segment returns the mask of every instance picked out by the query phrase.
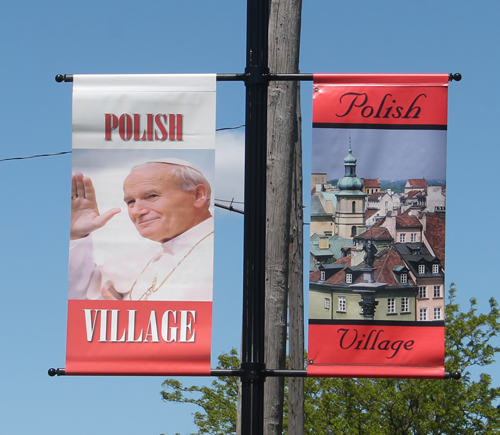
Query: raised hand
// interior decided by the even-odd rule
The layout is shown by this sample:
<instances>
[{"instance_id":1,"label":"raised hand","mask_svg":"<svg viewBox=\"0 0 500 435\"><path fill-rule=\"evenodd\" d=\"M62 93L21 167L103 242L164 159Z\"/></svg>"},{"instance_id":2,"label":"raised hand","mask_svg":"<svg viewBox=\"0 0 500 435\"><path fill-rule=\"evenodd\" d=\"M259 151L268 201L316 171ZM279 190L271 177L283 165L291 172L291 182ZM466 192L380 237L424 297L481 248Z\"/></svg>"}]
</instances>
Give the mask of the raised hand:
<instances>
[{"instance_id":1,"label":"raised hand","mask_svg":"<svg viewBox=\"0 0 500 435\"><path fill-rule=\"evenodd\" d=\"M115 215L121 211L120 208L114 208L101 215L98 209L93 183L89 177L85 177L82 173L76 172L72 177L72 201L71 212L70 239L72 240L84 238L94 231L102 227Z\"/></svg>"},{"instance_id":2,"label":"raised hand","mask_svg":"<svg viewBox=\"0 0 500 435\"><path fill-rule=\"evenodd\" d=\"M111 281L107 281L102 285L100 290L101 294L105 300L122 300L124 296L115 290L114 285Z\"/></svg>"}]
</instances>

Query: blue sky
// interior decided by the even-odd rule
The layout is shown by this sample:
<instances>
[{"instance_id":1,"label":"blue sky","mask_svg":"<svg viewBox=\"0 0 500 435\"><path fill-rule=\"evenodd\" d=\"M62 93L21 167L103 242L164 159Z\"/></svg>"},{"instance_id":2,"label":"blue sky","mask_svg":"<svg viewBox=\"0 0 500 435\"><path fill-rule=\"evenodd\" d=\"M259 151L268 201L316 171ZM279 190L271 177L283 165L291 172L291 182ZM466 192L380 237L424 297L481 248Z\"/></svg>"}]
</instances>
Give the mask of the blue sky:
<instances>
[{"instance_id":1,"label":"blue sky","mask_svg":"<svg viewBox=\"0 0 500 435\"><path fill-rule=\"evenodd\" d=\"M454 0L407 2L384 0L378 2L310 0L303 7L300 69L305 73L463 73L463 81L449 84L447 187L447 283L456 282L464 310L471 296L478 298L481 311L488 308L487 300L498 293L496 218L500 211L496 188L500 148L498 144L499 58L496 50L500 35L498 24L500 4L493 0L472 3ZM67 155L0 162L1 203L0 248L1 291L3 312L0 323L3 338L0 365L4 376L0 393L0 426L3 433L52 435L67 434L187 434L194 431L191 414L197 410L189 405L165 404L160 399L162 377L47 377L47 368L64 366L65 342L71 155ZM142 2L100 0L39 2L32 0L20 0L3 4L0 16L0 159L71 150L71 84L56 84L55 74L158 73L241 73L245 66L246 3L242 1L218 0L211 2L192 0L181 2L150 0ZM218 210L212 357L240 345L242 271L242 216ZM218 83L217 106L217 128L232 127L244 124L244 87L242 83ZM310 164L312 84L305 81L302 85L304 168ZM231 131L218 134L224 160L241 161L243 131ZM233 177L215 178L226 198L241 201L241 173L233 168ZM489 369L496 386L500 385L499 364ZM183 378L185 384L210 383L209 378ZM308 192L310 180L305 176L305 188Z\"/></svg>"}]
</instances>

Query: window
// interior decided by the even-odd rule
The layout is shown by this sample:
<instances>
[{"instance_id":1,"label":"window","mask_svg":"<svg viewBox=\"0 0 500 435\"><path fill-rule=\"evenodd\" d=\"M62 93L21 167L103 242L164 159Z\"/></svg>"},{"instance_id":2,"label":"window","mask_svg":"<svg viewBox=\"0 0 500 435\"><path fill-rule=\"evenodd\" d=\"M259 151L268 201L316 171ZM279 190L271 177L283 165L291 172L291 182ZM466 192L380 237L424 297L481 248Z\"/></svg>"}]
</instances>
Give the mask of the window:
<instances>
[{"instance_id":1,"label":"window","mask_svg":"<svg viewBox=\"0 0 500 435\"><path fill-rule=\"evenodd\" d=\"M401 300L401 311L402 313L406 313L410 312L409 303L409 297L402 297Z\"/></svg>"},{"instance_id":2,"label":"window","mask_svg":"<svg viewBox=\"0 0 500 435\"><path fill-rule=\"evenodd\" d=\"M324 308L329 310L330 308L330 298L325 298L324 301Z\"/></svg>"},{"instance_id":3,"label":"window","mask_svg":"<svg viewBox=\"0 0 500 435\"><path fill-rule=\"evenodd\" d=\"M351 237L355 237L357 232L356 227L357 226L352 226L351 231Z\"/></svg>"},{"instance_id":4,"label":"window","mask_svg":"<svg viewBox=\"0 0 500 435\"><path fill-rule=\"evenodd\" d=\"M440 270L439 264L433 264L432 267L432 272L433 274L437 274L441 271Z\"/></svg>"},{"instance_id":5,"label":"window","mask_svg":"<svg viewBox=\"0 0 500 435\"><path fill-rule=\"evenodd\" d=\"M325 271L321 271L320 274L320 280L323 281L324 281L326 276Z\"/></svg>"},{"instance_id":6,"label":"window","mask_svg":"<svg viewBox=\"0 0 500 435\"><path fill-rule=\"evenodd\" d=\"M418 273L421 274L425 274L425 265L422 264L418 266Z\"/></svg>"},{"instance_id":7,"label":"window","mask_svg":"<svg viewBox=\"0 0 500 435\"><path fill-rule=\"evenodd\" d=\"M401 233L400 236L400 243L405 243L406 241L406 235L405 233Z\"/></svg>"},{"instance_id":8,"label":"window","mask_svg":"<svg viewBox=\"0 0 500 435\"><path fill-rule=\"evenodd\" d=\"M418 290L419 290L418 298L419 297L421 299L426 299L427 297L427 295L426 286L419 286Z\"/></svg>"},{"instance_id":9,"label":"window","mask_svg":"<svg viewBox=\"0 0 500 435\"><path fill-rule=\"evenodd\" d=\"M439 285L434 285L433 292L434 298L441 298L441 286Z\"/></svg>"},{"instance_id":10,"label":"window","mask_svg":"<svg viewBox=\"0 0 500 435\"><path fill-rule=\"evenodd\" d=\"M388 305L387 306L387 312L388 314L392 313L396 313L395 302L395 298L388 298L387 301Z\"/></svg>"},{"instance_id":11,"label":"window","mask_svg":"<svg viewBox=\"0 0 500 435\"><path fill-rule=\"evenodd\" d=\"M417 241L417 233L411 233L411 237L410 238L412 243L418 242Z\"/></svg>"},{"instance_id":12,"label":"window","mask_svg":"<svg viewBox=\"0 0 500 435\"><path fill-rule=\"evenodd\" d=\"M346 282L347 284L351 284L352 282L352 275L351 273L347 273L346 276Z\"/></svg>"},{"instance_id":13,"label":"window","mask_svg":"<svg viewBox=\"0 0 500 435\"><path fill-rule=\"evenodd\" d=\"M338 299L338 311L342 312L346 312L346 300L345 296L339 296Z\"/></svg>"},{"instance_id":14,"label":"window","mask_svg":"<svg viewBox=\"0 0 500 435\"><path fill-rule=\"evenodd\" d=\"M356 211L356 202L354 201L352 201L352 213L355 213Z\"/></svg>"},{"instance_id":15,"label":"window","mask_svg":"<svg viewBox=\"0 0 500 435\"><path fill-rule=\"evenodd\" d=\"M408 275L406 273L402 273L400 276L400 282L401 284L405 284L407 283L407 279Z\"/></svg>"},{"instance_id":16,"label":"window","mask_svg":"<svg viewBox=\"0 0 500 435\"><path fill-rule=\"evenodd\" d=\"M441 308L439 307L434 307L434 320L440 320L442 319L441 312Z\"/></svg>"},{"instance_id":17,"label":"window","mask_svg":"<svg viewBox=\"0 0 500 435\"><path fill-rule=\"evenodd\" d=\"M427 315L427 308L420 308L419 311L419 320L422 321L426 321L428 320Z\"/></svg>"}]
</instances>

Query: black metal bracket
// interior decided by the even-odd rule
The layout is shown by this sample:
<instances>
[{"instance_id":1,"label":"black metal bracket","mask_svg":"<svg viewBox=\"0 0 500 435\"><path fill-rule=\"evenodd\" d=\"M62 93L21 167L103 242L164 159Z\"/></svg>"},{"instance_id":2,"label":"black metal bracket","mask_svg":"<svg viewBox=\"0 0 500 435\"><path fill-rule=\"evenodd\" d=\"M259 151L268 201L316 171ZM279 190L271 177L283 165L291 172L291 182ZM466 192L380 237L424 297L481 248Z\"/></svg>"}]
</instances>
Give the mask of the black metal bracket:
<instances>
[{"instance_id":1,"label":"black metal bracket","mask_svg":"<svg viewBox=\"0 0 500 435\"><path fill-rule=\"evenodd\" d=\"M241 365L241 381L244 383L248 383L261 382L265 381L265 371L266 373L265 363L255 362L242 362Z\"/></svg>"},{"instance_id":2,"label":"black metal bracket","mask_svg":"<svg viewBox=\"0 0 500 435\"><path fill-rule=\"evenodd\" d=\"M260 84L267 85L269 81L269 72L270 74L269 68L260 66L250 66L245 69L245 85L252 84Z\"/></svg>"}]
</instances>

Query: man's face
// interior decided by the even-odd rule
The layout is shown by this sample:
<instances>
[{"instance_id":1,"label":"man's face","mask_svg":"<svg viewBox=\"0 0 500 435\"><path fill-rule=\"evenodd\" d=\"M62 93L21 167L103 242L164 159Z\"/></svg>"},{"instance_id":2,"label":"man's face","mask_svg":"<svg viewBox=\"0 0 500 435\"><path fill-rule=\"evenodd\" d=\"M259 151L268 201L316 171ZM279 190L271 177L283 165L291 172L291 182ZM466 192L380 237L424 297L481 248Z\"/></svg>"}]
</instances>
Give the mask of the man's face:
<instances>
[{"instance_id":1,"label":"man's face","mask_svg":"<svg viewBox=\"0 0 500 435\"><path fill-rule=\"evenodd\" d=\"M139 232L141 236L157 242L164 242L181 234L197 224L195 203L196 191L186 192L178 187L168 165L158 163L137 169L130 174L124 181L124 199L128 207L129 216Z\"/></svg>"}]
</instances>

